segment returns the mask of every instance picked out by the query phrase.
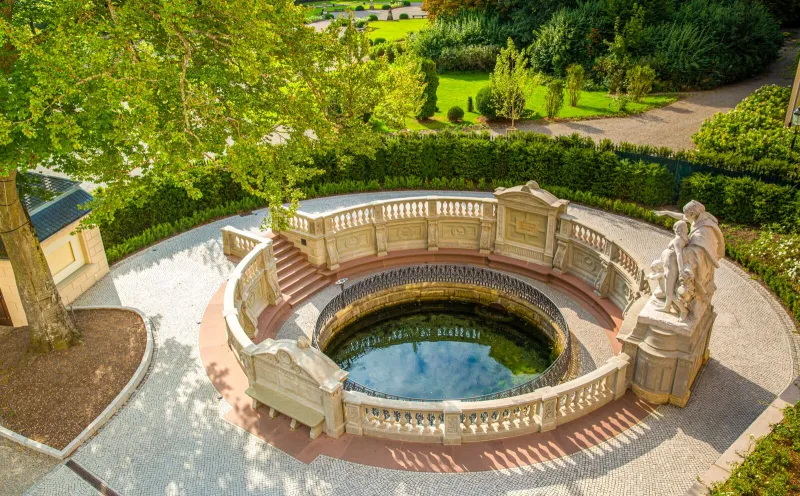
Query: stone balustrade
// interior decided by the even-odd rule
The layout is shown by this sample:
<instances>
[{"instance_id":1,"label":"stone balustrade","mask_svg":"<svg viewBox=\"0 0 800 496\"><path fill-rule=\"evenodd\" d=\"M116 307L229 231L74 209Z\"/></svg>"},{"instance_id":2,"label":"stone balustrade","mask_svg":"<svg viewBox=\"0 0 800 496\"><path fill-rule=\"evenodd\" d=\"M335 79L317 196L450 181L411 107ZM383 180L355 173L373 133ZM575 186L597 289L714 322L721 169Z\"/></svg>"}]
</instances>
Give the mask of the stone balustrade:
<instances>
[{"instance_id":1,"label":"stone balustrade","mask_svg":"<svg viewBox=\"0 0 800 496\"><path fill-rule=\"evenodd\" d=\"M479 250L483 253L490 253L497 215L497 199L469 199L461 197L427 196L375 202L314 215L299 212L289 223L290 229L282 233L307 256L313 265L323 265L332 270L338 269L341 263L367 256L382 256L393 251L415 249L425 249L436 252L439 248L458 248Z\"/></svg>"},{"instance_id":2,"label":"stone balustrade","mask_svg":"<svg viewBox=\"0 0 800 496\"><path fill-rule=\"evenodd\" d=\"M498 190L493 198L477 198L426 196L374 202L314 215L300 212L290 222L290 229L281 233L307 256L312 264L336 271L342 263L368 256L384 256L391 252L420 249L431 251L450 248L475 250L484 255L497 254L540 265L577 277L593 287L597 295L607 297L625 313L636 300L650 291L641 263L605 235L579 223L565 211L568 202L556 198L533 183L524 186Z\"/></svg>"},{"instance_id":3,"label":"stone balustrade","mask_svg":"<svg viewBox=\"0 0 800 496\"><path fill-rule=\"evenodd\" d=\"M345 428L347 433L414 442L433 442L451 444L501 439L536 432L546 432L577 418L581 417L622 396L626 389L626 373L631 360L627 355L621 354L611 358L602 366L591 373L554 387L546 387L528 394L486 401L452 401L430 402L382 399L359 392L345 391L343 398L346 413Z\"/></svg>"},{"instance_id":4,"label":"stone balustrade","mask_svg":"<svg viewBox=\"0 0 800 496\"><path fill-rule=\"evenodd\" d=\"M229 278L225 296L225 316L227 321L229 315L236 315L236 327L249 337L248 340L255 336L258 317L267 306L277 302L281 294L278 281L276 264L271 239L227 226L222 229L224 254L243 257Z\"/></svg>"},{"instance_id":5,"label":"stone balustrade","mask_svg":"<svg viewBox=\"0 0 800 496\"><path fill-rule=\"evenodd\" d=\"M410 441L456 444L508 437L549 430L582 416L623 395L629 383L630 357L623 352L596 370L568 382L509 397L480 401L425 402L387 399L342 389L347 375L320 352L309 352L305 343L268 339L257 345L252 342L259 313L280 297L271 240L228 227L223 230L224 253L244 257L230 276L223 303L229 345L252 382L259 381L288 385L280 391L310 408L325 412L327 434L335 437L344 432ZM567 204L532 183L495 191L495 198L473 198L428 196L376 202L315 215L299 212L289 222L289 230L280 233L303 252L312 264L331 271L348 261L370 256L381 257L392 251L456 249L474 250L485 256L502 255L580 279L590 285L599 296L606 297L625 312L651 290L641 269L642 263L609 238L579 223L566 213ZM273 353L277 343L279 349L292 350L282 355ZM274 360L289 357L283 365Z\"/></svg>"}]
</instances>

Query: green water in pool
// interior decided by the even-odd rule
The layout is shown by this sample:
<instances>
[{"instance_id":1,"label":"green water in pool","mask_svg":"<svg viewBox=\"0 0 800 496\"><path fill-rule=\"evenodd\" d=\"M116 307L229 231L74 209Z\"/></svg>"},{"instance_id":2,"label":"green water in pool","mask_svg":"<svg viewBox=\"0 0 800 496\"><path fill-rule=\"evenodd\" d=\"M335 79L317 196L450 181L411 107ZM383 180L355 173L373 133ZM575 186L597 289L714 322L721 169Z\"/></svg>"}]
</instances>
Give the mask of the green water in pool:
<instances>
[{"instance_id":1,"label":"green water in pool","mask_svg":"<svg viewBox=\"0 0 800 496\"><path fill-rule=\"evenodd\" d=\"M421 399L459 399L495 393L529 382L542 373L556 358L553 343L539 327L504 310L475 304L442 301L399 305L367 315L341 330L326 347L325 353L350 374L350 379L372 389L388 394Z\"/></svg>"}]
</instances>

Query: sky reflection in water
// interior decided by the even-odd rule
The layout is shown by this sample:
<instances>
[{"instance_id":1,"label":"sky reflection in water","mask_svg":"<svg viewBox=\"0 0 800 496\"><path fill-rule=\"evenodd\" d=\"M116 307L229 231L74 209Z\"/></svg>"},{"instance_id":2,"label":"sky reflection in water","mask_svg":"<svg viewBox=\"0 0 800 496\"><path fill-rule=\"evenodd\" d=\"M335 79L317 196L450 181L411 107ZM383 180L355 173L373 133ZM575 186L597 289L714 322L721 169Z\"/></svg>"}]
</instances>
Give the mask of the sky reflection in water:
<instances>
[{"instance_id":1,"label":"sky reflection in water","mask_svg":"<svg viewBox=\"0 0 800 496\"><path fill-rule=\"evenodd\" d=\"M341 331L326 349L326 353L349 374L349 378L368 387L385 393L419 399L459 399L498 392L527 382L538 376L553 360L551 343L539 328L508 313L482 306L450 302L435 302L397 306L369 315Z\"/></svg>"}]
</instances>

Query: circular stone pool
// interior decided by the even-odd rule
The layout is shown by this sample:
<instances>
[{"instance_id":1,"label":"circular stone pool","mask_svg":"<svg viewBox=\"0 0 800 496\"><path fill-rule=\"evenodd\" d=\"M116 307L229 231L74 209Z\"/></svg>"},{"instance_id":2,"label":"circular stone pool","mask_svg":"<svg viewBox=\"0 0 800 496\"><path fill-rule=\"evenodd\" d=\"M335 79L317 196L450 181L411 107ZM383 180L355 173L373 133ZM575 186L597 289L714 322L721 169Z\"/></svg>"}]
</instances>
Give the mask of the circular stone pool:
<instances>
[{"instance_id":1,"label":"circular stone pool","mask_svg":"<svg viewBox=\"0 0 800 496\"><path fill-rule=\"evenodd\" d=\"M537 325L506 311L501 306L487 306L468 302L446 301L423 301L392 306L364 316L338 331L325 348L325 353L349 374L349 379L370 389L401 397L427 400L444 399L466 399L504 391L533 381L558 357L558 351L551 339Z\"/></svg>"}]
</instances>

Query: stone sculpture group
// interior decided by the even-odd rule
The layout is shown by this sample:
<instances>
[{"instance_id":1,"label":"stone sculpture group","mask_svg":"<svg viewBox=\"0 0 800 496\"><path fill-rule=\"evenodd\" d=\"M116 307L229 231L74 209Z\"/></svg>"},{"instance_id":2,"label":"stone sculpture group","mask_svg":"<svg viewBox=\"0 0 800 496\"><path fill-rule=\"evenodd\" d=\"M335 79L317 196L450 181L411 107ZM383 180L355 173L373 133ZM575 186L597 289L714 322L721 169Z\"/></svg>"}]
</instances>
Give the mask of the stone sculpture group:
<instances>
[{"instance_id":1,"label":"stone sculpture group","mask_svg":"<svg viewBox=\"0 0 800 496\"><path fill-rule=\"evenodd\" d=\"M724 239L716 218L705 210L704 205L693 200L684 206L683 214L665 211L656 213L678 219L674 226L675 237L671 240L659 258L652 263L649 278L657 280L659 286L652 294L659 301L663 300L663 305L657 310L668 313L674 308L678 311L681 321L686 321L692 316L698 316L710 303L716 288L714 281L714 273L725 253Z\"/></svg>"}]
</instances>

